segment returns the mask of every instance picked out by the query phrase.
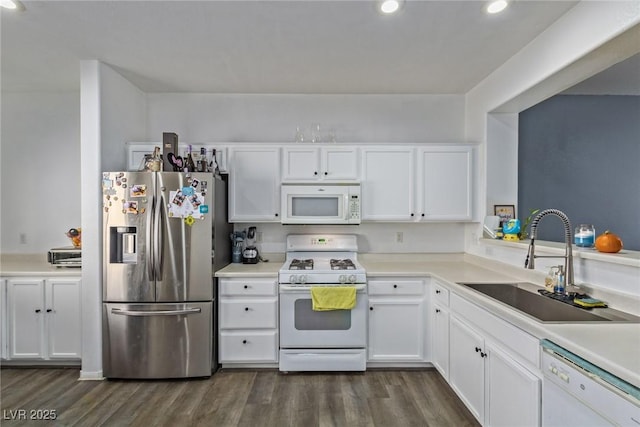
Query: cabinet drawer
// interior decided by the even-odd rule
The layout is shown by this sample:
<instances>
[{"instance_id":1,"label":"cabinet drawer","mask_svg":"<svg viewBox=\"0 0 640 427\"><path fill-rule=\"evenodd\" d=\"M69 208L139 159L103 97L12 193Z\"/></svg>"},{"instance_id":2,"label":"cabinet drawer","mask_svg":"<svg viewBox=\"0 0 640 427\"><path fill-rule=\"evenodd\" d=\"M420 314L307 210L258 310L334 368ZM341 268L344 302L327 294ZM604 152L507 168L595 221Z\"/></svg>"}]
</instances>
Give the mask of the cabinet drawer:
<instances>
[{"instance_id":1,"label":"cabinet drawer","mask_svg":"<svg viewBox=\"0 0 640 427\"><path fill-rule=\"evenodd\" d=\"M265 280L237 279L221 279L220 281L219 292L221 296L277 296L277 283L276 279Z\"/></svg>"},{"instance_id":2,"label":"cabinet drawer","mask_svg":"<svg viewBox=\"0 0 640 427\"><path fill-rule=\"evenodd\" d=\"M446 307L450 306L449 305L449 290L436 281L434 281L432 291L433 297L433 301L438 303Z\"/></svg>"},{"instance_id":3,"label":"cabinet drawer","mask_svg":"<svg viewBox=\"0 0 640 427\"><path fill-rule=\"evenodd\" d=\"M241 329L245 328L260 329L277 328L277 298L265 298L260 300L240 299L228 300L222 299L220 303L220 323L219 327L222 329Z\"/></svg>"},{"instance_id":4,"label":"cabinet drawer","mask_svg":"<svg viewBox=\"0 0 640 427\"><path fill-rule=\"evenodd\" d=\"M425 286L423 281L419 280L370 280L368 283L368 295L423 295Z\"/></svg>"},{"instance_id":5,"label":"cabinet drawer","mask_svg":"<svg viewBox=\"0 0 640 427\"><path fill-rule=\"evenodd\" d=\"M278 350L278 333L274 330L268 331L248 331L244 332L232 331L220 331L220 337L219 358L221 363L230 362L277 362Z\"/></svg>"}]
</instances>

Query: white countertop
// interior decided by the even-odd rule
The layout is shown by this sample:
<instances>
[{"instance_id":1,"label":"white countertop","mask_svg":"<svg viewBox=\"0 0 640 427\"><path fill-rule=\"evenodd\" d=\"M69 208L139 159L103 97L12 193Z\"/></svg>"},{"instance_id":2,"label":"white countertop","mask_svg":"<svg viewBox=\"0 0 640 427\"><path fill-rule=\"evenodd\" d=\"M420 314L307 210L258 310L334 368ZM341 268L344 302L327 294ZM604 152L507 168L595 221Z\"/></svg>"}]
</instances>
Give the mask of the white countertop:
<instances>
[{"instance_id":1,"label":"white countertop","mask_svg":"<svg viewBox=\"0 0 640 427\"><path fill-rule=\"evenodd\" d=\"M0 257L0 276L7 277L48 276L46 277L57 276L81 276L81 268L75 267L56 267L48 263L46 254L2 254Z\"/></svg>"},{"instance_id":2,"label":"white countertop","mask_svg":"<svg viewBox=\"0 0 640 427\"><path fill-rule=\"evenodd\" d=\"M539 278L538 273L514 267L465 254L359 254L358 260L365 267L368 277L430 276L448 283L453 291L481 306L498 317L502 318L539 339L548 339L605 370L640 388L640 324L630 323L573 323L569 324L543 323L521 313L498 301L456 283L461 282L514 282L527 281L537 283ZM269 263L260 263L256 265L231 264L218 272L216 277L263 276L276 276L282 263L273 261Z\"/></svg>"}]
</instances>

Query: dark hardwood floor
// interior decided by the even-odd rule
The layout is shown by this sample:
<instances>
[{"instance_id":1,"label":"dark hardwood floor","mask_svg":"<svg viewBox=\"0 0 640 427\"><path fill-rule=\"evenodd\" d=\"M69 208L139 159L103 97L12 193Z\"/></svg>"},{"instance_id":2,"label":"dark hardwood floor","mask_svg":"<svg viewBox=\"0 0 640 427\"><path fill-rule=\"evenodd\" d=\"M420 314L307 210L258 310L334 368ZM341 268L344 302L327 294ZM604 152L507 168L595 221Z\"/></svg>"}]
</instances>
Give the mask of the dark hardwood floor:
<instances>
[{"instance_id":1,"label":"dark hardwood floor","mask_svg":"<svg viewBox=\"0 0 640 427\"><path fill-rule=\"evenodd\" d=\"M365 373L296 373L282 374L275 370L221 370L208 379L140 381L126 380L78 381L79 369L3 368L0 372L0 402L2 426L215 426L394 426L475 426L479 425L436 370L370 370ZM53 409L56 417L55 421L34 420L50 414Z\"/></svg>"}]
</instances>

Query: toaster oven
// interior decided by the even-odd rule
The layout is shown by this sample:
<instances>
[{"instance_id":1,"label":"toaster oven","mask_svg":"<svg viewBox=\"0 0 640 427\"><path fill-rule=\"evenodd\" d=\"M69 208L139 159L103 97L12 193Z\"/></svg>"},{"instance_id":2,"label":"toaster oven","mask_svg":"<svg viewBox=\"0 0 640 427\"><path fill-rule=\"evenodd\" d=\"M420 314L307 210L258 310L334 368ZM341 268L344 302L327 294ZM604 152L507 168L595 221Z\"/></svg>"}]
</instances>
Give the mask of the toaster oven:
<instances>
[{"instance_id":1,"label":"toaster oven","mask_svg":"<svg viewBox=\"0 0 640 427\"><path fill-rule=\"evenodd\" d=\"M82 261L82 257L81 248L69 247L62 247L60 248L54 248L48 251L48 262L53 265L59 267L81 267Z\"/></svg>"}]
</instances>

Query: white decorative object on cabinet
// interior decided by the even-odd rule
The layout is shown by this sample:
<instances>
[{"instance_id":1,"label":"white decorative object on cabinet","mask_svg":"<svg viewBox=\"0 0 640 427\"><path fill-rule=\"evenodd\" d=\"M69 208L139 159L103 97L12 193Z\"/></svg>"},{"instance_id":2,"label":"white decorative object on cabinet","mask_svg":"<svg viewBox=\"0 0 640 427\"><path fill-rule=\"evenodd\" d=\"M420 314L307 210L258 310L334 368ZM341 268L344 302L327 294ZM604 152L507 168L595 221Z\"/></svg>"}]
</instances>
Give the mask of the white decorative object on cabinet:
<instances>
[{"instance_id":1,"label":"white decorative object on cabinet","mask_svg":"<svg viewBox=\"0 0 640 427\"><path fill-rule=\"evenodd\" d=\"M278 301L277 278L248 278L228 278L220 279L219 288L220 311L219 318L219 361L223 364L277 363L279 346L278 323Z\"/></svg>"},{"instance_id":2,"label":"white decorative object on cabinet","mask_svg":"<svg viewBox=\"0 0 640 427\"><path fill-rule=\"evenodd\" d=\"M426 362L426 335L425 284L422 279L404 279L370 279L368 283L369 309L369 337L367 349L369 362Z\"/></svg>"},{"instance_id":3,"label":"white decorative object on cabinet","mask_svg":"<svg viewBox=\"0 0 640 427\"><path fill-rule=\"evenodd\" d=\"M361 188L362 200L362 221L415 221L415 170L414 149L410 147L391 148L377 147L365 147L361 149L362 167Z\"/></svg>"},{"instance_id":4,"label":"white decorative object on cabinet","mask_svg":"<svg viewBox=\"0 0 640 427\"><path fill-rule=\"evenodd\" d=\"M80 278L54 278L50 279L32 278L12 278L7 280L7 299L9 332L8 337L9 343L8 350L10 359L47 359L73 360L81 358L81 343Z\"/></svg>"},{"instance_id":5,"label":"white decorative object on cabinet","mask_svg":"<svg viewBox=\"0 0 640 427\"><path fill-rule=\"evenodd\" d=\"M472 219L472 196L473 146L467 145L455 145L450 145L431 146L418 149L419 173L418 183L419 209L419 219L427 221L432 220L454 220L467 221Z\"/></svg>"},{"instance_id":6,"label":"white decorative object on cabinet","mask_svg":"<svg viewBox=\"0 0 640 427\"><path fill-rule=\"evenodd\" d=\"M283 172L282 177L283 181L353 181L357 180L359 176L358 172L357 151L357 147L333 146L318 147L306 146L296 146L283 148Z\"/></svg>"},{"instance_id":7,"label":"white decorative object on cabinet","mask_svg":"<svg viewBox=\"0 0 640 427\"><path fill-rule=\"evenodd\" d=\"M266 147L252 146L250 147L230 147L229 204L229 222L280 222L280 150L276 147Z\"/></svg>"}]
</instances>

